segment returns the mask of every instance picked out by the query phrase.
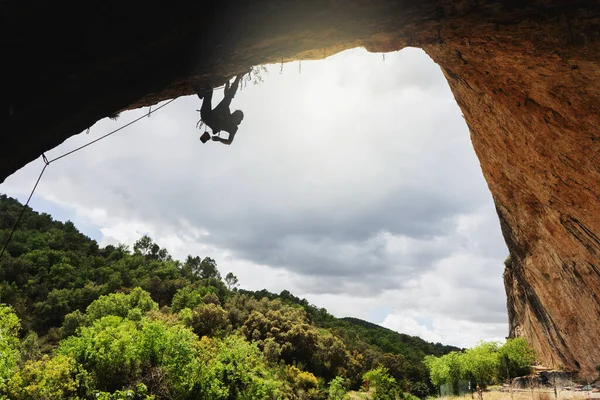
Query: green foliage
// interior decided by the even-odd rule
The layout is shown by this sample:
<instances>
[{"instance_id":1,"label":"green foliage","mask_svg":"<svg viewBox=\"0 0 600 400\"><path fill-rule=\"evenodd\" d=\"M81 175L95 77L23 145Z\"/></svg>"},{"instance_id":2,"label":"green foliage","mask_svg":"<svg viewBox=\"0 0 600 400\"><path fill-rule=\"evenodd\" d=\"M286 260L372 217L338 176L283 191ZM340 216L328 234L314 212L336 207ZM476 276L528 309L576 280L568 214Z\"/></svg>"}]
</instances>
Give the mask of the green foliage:
<instances>
[{"instance_id":1,"label":"green foliage","mask_svg":"<svg viewBox=\"0 0 600 400\"><path fill-rule=\"evenodd\" d=\"M498 349L499 357L499 375L504 379L509 379L520 376L528 375L531 371L531 366L535 361L535 354L534 350L530 348L527 342L524 338L513 338L507 339L506 343Z\"/></svg>"},{"instance_id":2,"label":"green foliage","mask_svg":"<svg viewBox=\"0 0 600 400\"><path fill-rule=\"evenodd\" d=\"M20 362L24 363L31 360L38 360L41 356L41 351L39 343L38 335L34 332L29 332L21 341L19 350L20 354Z\"/></svg>"},{"instance_id":3,"label":"green foliage","mask_svg":"<svg viewBox=\"0 0 600 400\"><path fill-rule=\"evenodd\" d=\"M20 329L19 319L13 311L12 308L3 304L0 304L0 390L1 392L16 365L19 358L19 344L18 333Z\"/></svg>"},{"instance_id":4,"label":"green foliage","mask_svg":"<svg viewBox=\"0 0 600 400\"><path fill-rule=\"evenodd\" d=\"M429 356L425 357L424 361L430 372L431 382L437 387L448 383L452 385L454 393L457 394L459 379L468 380L482 387L500 382L504 379L524 375L530 371L530 367L535 359L534 351L529 348L525 339L520 338L516 339L508 339L506 343L501 346L496 342L481 342L476 346L463 352L452 352L441 357Z\"/></svg>"},{"instance_id":5,"label":"green foliage","mask_svg":"<svg viewBox=\"0 0 600 400\"><path fill-rule=\"evenodd\" d=\"M143 314L149 311L158 309L157 303L152 300L149 293L139 288L134 288L129 294L119 293L114 293L103 296L91 303L87 308L86 312L88 322L90 323L103 317L111 315L126 318L131 311L136 309Z\"/></svg>"},{"instance_id":6,"label":"green foliage","mask_svg":"<svg viewBox=\"0 0 600 400\"><path fill-rule=\"evenodd\" d=\"M135 243L133 248L135 253L140 254L150 259L164 261L169 261L171 258L166 249L160 247L158 244L154 243L150 237L145 235Z\"/></svg>"},{"instance_id":7,"label":"green foliage","mask_svg":"<svg viewBox=\"0 0 600 400\"><path fill-rule=\"evenodd\" d=\"M310 372L304 371L294 366L289 366L286 371L286 376L287 380L291 382L293 386L305 392L317 387L319 382L316 376Z\"/></svg>"},{"instance_id":8,"label":"green foliage","mask_svg":"<svg viewBox=\"0 0 600 400\"><path fill-rule=\"evenodd\" d=\"M8 390L9 398L16 400L74 399L80 399L79 395L86 391L87 377L87 373L77 366L74 359L65 355L58 355L52 358L45 354L39 361L28 361L23 368L16 372L10 380L8 384Z\"/></svg>"},{"instance_id":9,"label":"green foliage","mask_svg":"<svg viewBox=\"0 0 600 400\"><path fill-rule=\"evenodd\" d=\"M494 342L481 342L476 346L469 349L460 357L462 376L480 387L484 387L498 381L498 374L500 363L498 353L498 343Z\"/></svg>"},{"instance_id":10,"label":"green foliage","mask_svg":"<svg viewBox=\"0 0 600 400\"><path fill-rule=\"evenodd\" d=\"M194 257L189 254L182 268L183 272L188 278L195 279L221 279L221 276L217 268L217 265L214 259L207 257L202 260L199 256Z\"/></svg>"},{"instance_id":11,"label":"green foliage","mask_svg":"<svg viewBox=\"0 0 600 400\"><path fill-rule=\"evenodd\" d=\"M438 357L431 355L429 355L424 358L424 362L430 372L430 379L433 384L438 387L446 383L449 379L449 370L448 363L444 362L443 357Z\"/></svg>"},{"instance_id":12,"label":"green foliage","mask_svg":"<svg viewBox=\"0 0 600 400\"><path fill-rule=\"evenodd\" d=\"M398 393L398 388L395 379L389 375L387 368L379 367L365 373L363 376L363 380L368 384L369 389L374 388L373 400L395 400Z\"/></svg>"},{"instance_id":13,"label":"green foliage","mask_svg":"<svg viewBox=\"0 0 600 400\"><path fill-rule=\"evenodd\" d=\"M329 382L328 400L342 400L347 392L345 385L345 379L340 376L338 376Z\"/></svg>"},{"instance_id":14,"label":"green foliage","mask_svg":"<svg viewBox=\"0 0 600 400\"><path fill-rule=\"evenodd\" d=\"M200 355L191 371L192 383L190 390L190 398L203 398L219 400L234 399L248 399L257 400L278 398L279 384L274 375L267 367L260 351L255 345L249 343L240 337L230 336L223 340L203 338L200 343Z\"/></svg>"},{"instance_id":15,"label":"green foliage","mask_svg":"<svg viewBox=\"0 0 600 400\"><path fill-rule=\"evenodd\" d=\"M141 366L140 351L137 343L141 339L135 322L127 320L117 316L107 316L98 320L90 327L84 327L80 329L79 335L70 337L62 341L59 348L59 354L71 356L87 370L91 373L96 387L102 390L113 391L126 386L140 374Z\"/></svg>"},{"instance_id":16,"label":"green foliage","mask_svg":"<svg viewBox=\"0 0 600 400\"><path fill-rule=\"evenodd\" d=\"M280 344L276 342L274 338L271 337L264 340L263 352L265 356L266 360L272 363L276 363L280 360L282 350Z\"/></svg>"},{"instance_id":17,"label":"green foliage","mask_svg":"<svg viewBox=\"0 0 600 400\"><path fill-rule=\"evenodd\" d=\"M227 313L221 306L210 303L212 304L203 304L194 310L192 311L191 326L194 332L199 336L216 336L224 334L228 329L229 325L229 321Z\"/></svg>"},{"instance_id":18,"label":"green foliage","mask_svg":"<svg viewBox=\"0 0 600 400\"><path fill-rule=\"evenodd\" d=\"M266 298L270 300L280 300L284 305L301 307L305 310L308 321L335 334L344 344L348 355L347 364L342 372L346 373L351 382L350 388L358 389L362 382L362 374L370 369L380 366L386 367L404 390L425 396L433 391L429 378L429 372L423 361L425 355L432 355L440 356L459 349L452 346L446 346L427 342L417 337L402 334L359 319L353 318L336 319L324 309L313 306L305 299L301 299L284 290L279 295L264 290L253 292L239 289L238 294L250 296L258 300ZM243 310L252 301L238 296L233 298L236 307L225 305L233 322L248 317ZM326 379L332 379L337 373L328 370ZM317 375L323 374L317 370Z\"/></svg>"},{"instance_id":19,"label":"green foliage","mask_svg":"<svg viewBox=\"0 0 600 400\"><path fill-rule=\"evenodd\" d=\"M225 281L229 290L232 290L238 287L239 286L239 282L237 277L231 272L230 272L226 275L225 280Z\"/></svg>"},{"instance_id":20,"label":"green foliage","mask_svg":"<svg viewBox=\"0 0 600 400\"><path fill-rule=\"evenodd\" d=\"M460 379L465 375L463 370L462 353L458 352L451 352L441 357L429 356L425 357L424 361L430 371L431 382L437 387L447 383L451 384L453 389L453 393L458 393L458 384Z\"/></svg>"},{"instance_id":21,"label":"green foliage","mask_svg":"<svg viewBox=\"0 0 600 400\"><path fill-rule=\"evenodd\" d=\"M0 261L0 291L3 300L13 308L0 305L0 390L6 391L9 377L14 398L183 399L254 399L285 398L303 400L325 400L328 390L343 382L343 388L355 389L361 386L363 375L373 369L384 368L400 389L424 396L430 392L426 368L421 359L427 354L442 355L455 348L430 343L355 319L337 320L323 308L319 308L285 290L278 294L265 291L251 292L237 289L238 279L231 272L222 280L214 259L190 255L183 263L174 259L147 235L135 242L132 253L126 245L99 247L97 243L78 232L72 223L55 221L47 214L38 214L27 208L5 256ZM15 200L0 195L0 237L7 237L21 210L21 205ZM23 330L30 333L18 342L19 319Z\"/></svg>"},{"instance_id":22,"label":"green foliage","mask_svg":"<svg viewBox=\"0 0 600 400\"><path fill-rule=\"evenodd\" d=\"M405 400L420 400L420 398L409 393L403 393L401 396L402 399Z\"/></svg>"},{"instance_id":23,"label":"green foliage","mask_svg":"<svg viewBox=\"0 0 600 400\"><path fill-rule=\"evenodd\" d=\"M65 316L61 329L61 336L64 338L73 335L80 326L87 324L87 318L85 314L78 310L74 310L76 311L70 313Z\"/></svg>"},{"instance_id":24,"label":"green foliage","mask_svg":"<svg viewBox=\"0 0 600 400\"><path fill-rule=\"evenodd\" d=\"M431 355L440 356L459 349L453 346L448 346L437 343L430 343L418 337L402 334L366 321L355 318L343 318L338 320L334 319L322 324L324 327L343 327L348 331L353 332L363 338L368 343L376 346L385 352L393 354L402 354L406 359L413 360L422 360L425 355Z\"/></svg>"},{"instance_id":25,"label":"green foliage","mask_svg":"<svg viewBox=\"0 0 600 400\"><path fill-rule=\"evenodd\" d=\"M182 386L180 370L192 362L196 354L196 336L188 329L180 325L169 325L163 321L146 319L136 322L116 316L106 316L94 322L92 326L81 328L78 334L62 341L58 351L61 354L70 355L90 373L95 387L103 391L111 392L144 379L151 383L154 377L162 382L152 382L163 387L158 388L162 391L180 391ZM158 376L153 373L160 369Z\"/></svg>"},{"instance_id":26,"label":"green foliage","mask_svg":"<svg viewBox=\"0 0 600 400\"><path fill-rule=\"evenodd\" d=\"M213 288L205 286L195 287L195 285L188 285L178 290L174 296L171 304L171 308L175 313L185 308L193 309L199 306L203 301L203 297L207 295Z\"/></svg>"},{"instance_id":27,"label":"green foliage","mask_svg":"<svg viewBox=\"0 0 600 400\"><path fill-rule=\"evenodd\" d=\"M154 400L156 396L152 395L148 395L148 390L145 384L140 383L136 385L135 389L118 390L113 393L103 392L98 391L93 394L93 398L99 400Z\"/></svg>"}]
</instances>

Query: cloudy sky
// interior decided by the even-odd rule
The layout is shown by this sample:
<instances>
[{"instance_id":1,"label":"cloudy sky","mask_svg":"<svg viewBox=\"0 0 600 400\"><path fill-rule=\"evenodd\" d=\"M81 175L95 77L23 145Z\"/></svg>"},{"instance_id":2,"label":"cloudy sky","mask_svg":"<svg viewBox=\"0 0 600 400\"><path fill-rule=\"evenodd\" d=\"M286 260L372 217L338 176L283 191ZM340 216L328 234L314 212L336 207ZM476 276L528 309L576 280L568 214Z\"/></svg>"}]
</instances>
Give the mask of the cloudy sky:
<instances>
[{"instance_id":1,"label":"cloudy sky","mask_svg":"<svg viewBox=\"0 0 600 400\"><path fill-rule=\"evenodd\" d=\"M201 132L195 128L201 101L194 96L181 98L126 130L49 166L30 205L36 210L51 213L56 219L73 221L84 233L103 244L132 243L146 233L178 259L188 254L214 257L223 275L231 271L239 277L242 288L279 292L285 288L340 317L353 316L432 341L469 347L481 339L501 339L507 335L507 317L502 279L503 261L507 254L491 198L472 147L464 119L438 66L422 50L408 49L384 56L356 49L319 61L295 63L271 66L258 86L249 82L235 97L232 108L241 108L246 116L232 146L197 140ZM104 120L46 154L51 158L89 141L147 112L146 108L123 113L118 121ZM18 171L0 186L0 191L25 201L43 165L40 159Z\"/></svg>"}]
</instances>

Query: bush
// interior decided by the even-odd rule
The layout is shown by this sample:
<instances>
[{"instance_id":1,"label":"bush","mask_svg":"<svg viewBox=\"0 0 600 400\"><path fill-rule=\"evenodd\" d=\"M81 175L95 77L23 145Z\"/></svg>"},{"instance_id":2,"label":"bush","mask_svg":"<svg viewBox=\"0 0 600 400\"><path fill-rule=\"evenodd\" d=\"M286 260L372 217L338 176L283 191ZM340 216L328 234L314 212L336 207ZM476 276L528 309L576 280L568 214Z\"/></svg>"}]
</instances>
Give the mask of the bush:
<instances>
[{"instance_id":1,"label":"bush","mask_svg":"<svg viewBox=\"0 0 600 400\"><path fill-rule=\"evenodd\" d=\"M344 383L344 378L338 376L332 380L329 385L329 389L328 393L329 397L329 400L342 400L347 392Z\"/></svg>"},{"instance_id":2,"label":"bush","mask_svg":"<svg viewBox=\"0 0 600 400\"><path fill-rule=\"evenodd\" d=\"M86 324L87 320L86 316L78 310L70 313L65 316L62 326L61 331L61 337L64 338L74 335L79 327Z\"/></svg>"},{"instance_id":3,"label":"bush","mask_svg":"<svg viewBox=\"0 0 600 400\"><path fill-rule=\"evenodd\" d=\"M81 328L78 336L72 336L61 341L60 346L58 350L59 354L69 355L83 365L85 369L91 373L96 385L100 390L113 391L127 385L135 379L140 373L141 363L138 346L140 336L135 323L116 316L106 316L97 321L90 327Z\"/></svg>"},{"instance_id":4,"label":"bush","mask_svg":"<svg viewBox=\"0 0 600 400\"><path fill-rule=\"evenodd\" d=\"M387 368L379 367L369 371L363 375L363 380L368 383L369 389L374 386L375 390L372 399L375 400L395 400L398 392L398 390L395 379L389 375Z\"/></svg>"},{"instance_id":5,"label":"bush","mask_svg":"<svg viewBox=\"0 0 600 400\"><path fill-rule=\"evenodd\" d=\"M529 347L527 341L523 338L514 338L512 339L508 339L505 344L498 349L499 359L499 374L504 379L527 375L531 372L531 366L535 360L535 351Z\"/></svg>"},{"instance_id":6,"label":"bush","mask_svg":"<svg viewBox=\"0 0 600 400\"><path fill-rule=\"evenodd\" d=\"M191 399L205 399L217 400L240 399L274 399L279 398L279 383L268 369L262 354L256 345L249 343L242 338L235 336L230 336L222 340L205 337L201 339L199 357L194 362L193 366L182 374L189 380L187 396Z\"/></svg>"},{"instance_id":7,"label":"bush","mask_svg":"<svg viewBox=\"0 0 600 400\"><path fill-rule=\"evenodd\" d=\"M227 312L220 306L211 303L207 304L201 304L199 307L192 311L192 316L191 325L195 333L199 336L217 336L227 331L229 326L229 320Z\"/></svg>"},{"instance_id":8,"label":"bush","mask_svg":"<svg viewBox=\"0 0 600 400\"><path fill-rule=\"evenodd\" d=\"M10 378L19 358L19 344L18 333L20 329L20 324L18 318L11 307L1 304L0 305L0 378L0 391L2 390L7 380Z\"/></svg>"},{"instance_id":9,"label":"bush","mask_svg":"<svg viewBox=\"0 0 600 400\"><path fill-rule=\"evenodd\" d=\"M90 373L98 389L102 391L112 392L144 379L152 380L152 372L159 368L164 373L165 385L172 391L180 390L184 377L181 372L195 358L197 337L188 329L180 325L169 325L160 320L152 321L146 318L137 322L114 316L107 316L97 321L90 327L82 327L77 336L72 336L62 341L58 350L59 354L70 355Z\"/></svg>"},{"instance_id":10,"label":"bush","mask_svg":"<svg viewBox=\"0 0 600 400\"><path fill-rule=\"evenodd\" d=\"M420 398L409 393L406 393L406 392L402 394L401 397L404 400L420 400Z\"/></svg>"},{"instance_id":11,"label":"bush","mask_svg":"<svg viewBox=\"0 0 600 400\"><path fill-rule=\"evenodd\" d=\"M28 361L32 360L33 361L39 359L41 356L41 352L39 344L38 337L37 333L33 332L29 332L26 337L22 341L20 347L20 361L21 365Z\"/></svg>"},{"instance_id":12,"label":"bush","mask_svg":"<svg viewBox=\"0 0 600 400\"><path fill-rule=\"evenodd\" d=\"M14 400L76 399L80 398L79 393L84 395L87 388L87 376L86 372L77 366L74 359L65 355L57 355L53 359L46 355L39 361L30 361L26 363L24 367L13 376L9 382L8 386L9 397Z\"/></svg>"},{"instance_id":13,"label":"bush","mask_svg":"<svg viewBox=\"0 0 600 400\"><path fill-rule=\"evenodd\" d=\"M103 392L95 392L93 398L96 400L154 400L156 396L151 396L147 394L147 386L141 383L136 385L135 389L119 390L113 393Z\"/></svg>"},{"instance_id":14,"label":"bush","mask_svg":"<svg viewBox=\"0 0 600 400\"><path fill-rule=\"evenodd\" d=\"M94 301L88 306L86 311L88 322L92 322L106 316L112 315L126 318L133 309L139 309L139 312L143 314L153 310L158 310L158 304L152 300L149 293L138 287L132 290L129 294L119 293L115 293L103 296Z\"/></svg>"}]
</instances>

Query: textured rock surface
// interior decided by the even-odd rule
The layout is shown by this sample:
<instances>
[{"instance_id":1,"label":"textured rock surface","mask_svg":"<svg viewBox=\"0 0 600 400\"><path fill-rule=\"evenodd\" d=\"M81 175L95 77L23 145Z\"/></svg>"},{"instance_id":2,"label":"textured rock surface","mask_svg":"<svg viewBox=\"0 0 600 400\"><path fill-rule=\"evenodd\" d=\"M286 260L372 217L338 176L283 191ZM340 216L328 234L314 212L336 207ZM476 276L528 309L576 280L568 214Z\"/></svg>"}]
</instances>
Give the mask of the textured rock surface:
<instances>
[{"instance_id":1,"label":"textured rock surface","mask_svg":"<svg viewBox=\"0 0 600 400\"><path fill-rule=\"evenodd\" d=\"M600 360L600 133L600 4L591 0L560 1L406 0L283 0L275 2L265 0L172 2L157 8L142 2L105 2L93 9L86 3L19 2L15 0L0 3L3 90L0 95L0 180L73 134L79 133L99 119L116 112L191 93L191 83L196 80L216 85L256 64L303 58L318 58L359 45L373 51L392 51L408 46L422 47L442 67L470 128L474 147L495 202L511 256L504 276L508 298L511 335L523 335L533 342L544 363L579 370L588 376Z\"/></svg>"}]
</instances>

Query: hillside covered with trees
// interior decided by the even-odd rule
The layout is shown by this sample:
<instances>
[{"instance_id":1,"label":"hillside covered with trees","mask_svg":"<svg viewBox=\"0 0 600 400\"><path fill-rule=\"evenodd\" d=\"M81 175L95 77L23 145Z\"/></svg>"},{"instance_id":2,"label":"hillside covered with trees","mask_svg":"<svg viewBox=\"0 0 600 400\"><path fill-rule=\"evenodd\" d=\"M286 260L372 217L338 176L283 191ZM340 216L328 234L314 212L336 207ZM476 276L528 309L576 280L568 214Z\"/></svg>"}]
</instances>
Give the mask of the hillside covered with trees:
<instances>
[{"instance_id":1,"label":"hillside covered with trees","mask_svg":"<svg viewBox=\"0 0 600 400\"><path fill-rule=\"evenodd\" d=\"M355 318L339 319L287 291L278 294L238 289L238 279L230 273L223 278L214 259L189 255L184 261L174 260L167 250L145 235L130 249L124 245L100 247L97 242L80 233L72 223L55 221L49 214L38 214L28 207L0 263L0 398L21 399L67 398L72 399L205 399L341 399L345 390L361 388L367 380L383 394L385 387L405 398L411 393L422 398L434 390L424 359L427 355L439 357L457 349L395 332ZM20 202L3 195L0 199L0 243L5 243L22 209Z\"/></svg>"}]
</instances>

